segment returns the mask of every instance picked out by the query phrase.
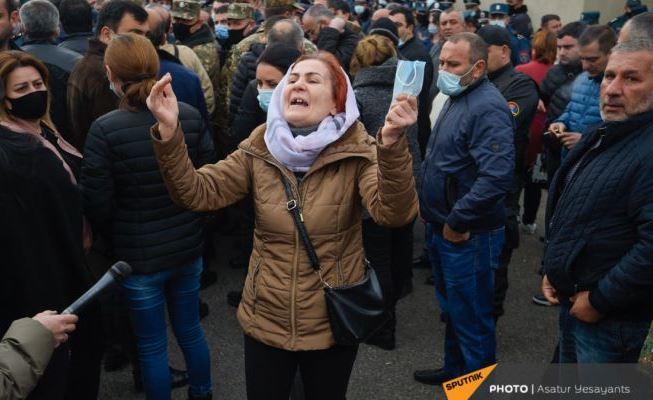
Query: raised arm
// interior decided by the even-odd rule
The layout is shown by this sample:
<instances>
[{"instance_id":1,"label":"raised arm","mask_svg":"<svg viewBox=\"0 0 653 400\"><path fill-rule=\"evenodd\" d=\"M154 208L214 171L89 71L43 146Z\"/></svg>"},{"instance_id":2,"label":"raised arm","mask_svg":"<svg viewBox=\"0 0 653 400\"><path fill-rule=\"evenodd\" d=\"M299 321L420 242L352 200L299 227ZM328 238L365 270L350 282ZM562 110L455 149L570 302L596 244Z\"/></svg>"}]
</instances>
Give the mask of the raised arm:
<instances>
[{"instance_id":1,"label":"raised arm","mask_svg":"<svg viewBox=\"0 0 653 400\"><path fill-rule=\"evenodd\" d=\"M209 211L222 208L245 197L251 188L251 160L245 153L239 150L234 152L226 159L216 164L208 164L197 170L193 166L189 157L183 134L178 119L179 110L176 98L170 85L171 79L170 75L166 74L154 86L147 100L148 107L158 122L152 129L152 133L154 149L166 185L173 201L183 207L196 211Z\"/></svg>"}]
</instances>

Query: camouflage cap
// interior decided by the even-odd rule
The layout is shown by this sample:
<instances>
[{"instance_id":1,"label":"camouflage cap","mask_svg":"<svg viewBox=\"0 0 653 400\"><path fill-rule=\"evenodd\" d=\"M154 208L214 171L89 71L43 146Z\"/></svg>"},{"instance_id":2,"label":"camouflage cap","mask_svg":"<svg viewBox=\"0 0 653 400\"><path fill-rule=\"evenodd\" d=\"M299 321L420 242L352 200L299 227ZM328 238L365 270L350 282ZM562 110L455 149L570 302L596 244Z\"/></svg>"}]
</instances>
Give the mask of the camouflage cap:
<instances>
[{"instance_id":1,"label":"camouflage cap","mask_svg":"<svg viewBox=\"0 0 653 400\"><path fill-rule=\"evenodd\" d=\"M253 19L254 15L254 10L250 4L246 3L231 3L228 7L227 15L227 19L238 20L249 19Z\"/></svg>"},{"instance_id":2,"label":"camouflage cap","mask_svg":"<svg viewBox=\"0 0 653 400\"><path fill-rule=\"evenodd\" d=\"M201 2L193 0L173 0L171 10L171 15L175 18L187 20L193 20L199 18L201 6Z\"/></svg>"},{"instance_id":3,"label":"camouflage cap","mask_svg":"<svg viewBox=\"0 0 653 400\"><path fill-rule=\"evenodd\" d=\"M298 3L294 0L264 0L264 6L265 8L288 7L293 7L299 10L304 11L304 8Z\"/></svg>"}]
</instances>

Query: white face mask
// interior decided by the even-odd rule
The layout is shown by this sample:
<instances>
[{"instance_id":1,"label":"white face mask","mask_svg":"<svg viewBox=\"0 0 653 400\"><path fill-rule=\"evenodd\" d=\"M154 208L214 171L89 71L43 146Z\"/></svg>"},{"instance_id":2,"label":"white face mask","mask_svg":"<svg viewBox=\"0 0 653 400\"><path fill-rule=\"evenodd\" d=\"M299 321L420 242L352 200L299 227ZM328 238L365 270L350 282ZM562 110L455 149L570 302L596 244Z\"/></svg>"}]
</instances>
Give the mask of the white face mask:
<instances>
[{"instance_id":1,"label":"white face mask","mask_svg":"<svg viewBox=\"0 0 653 400\"><path fill-rule=\"evenodd\" d=\"M490 20L489 23L490 25L497 26L501 27L506 28L506 25L505 20L501 19L498 19L494 20Z\"/></svg>"}]
</instances>

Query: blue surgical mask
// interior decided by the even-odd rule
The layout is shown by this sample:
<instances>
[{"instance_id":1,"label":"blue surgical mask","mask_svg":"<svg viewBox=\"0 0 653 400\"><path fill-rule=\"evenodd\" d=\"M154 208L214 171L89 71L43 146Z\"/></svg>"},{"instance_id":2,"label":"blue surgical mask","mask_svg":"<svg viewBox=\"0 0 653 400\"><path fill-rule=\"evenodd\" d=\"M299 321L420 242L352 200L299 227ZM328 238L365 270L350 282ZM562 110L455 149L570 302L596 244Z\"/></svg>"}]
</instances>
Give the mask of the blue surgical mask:
<instances>
[{"instance_id":1,"label":"blue surgical mask","mask_svg":"<svg viewBox=\"0 0 653 400\"><path fill-rule=\"evenodd\" d=\"M445 71L441 70L439 72L437 83L439 90L444 94L450 96L456 96L464 92L470 85L461 85L460 81L465 77L471 73L476 64L474 64L466 73L461 76Z\"/></svg>"},{"instance_id":2,"label":"blue surgical mask","mask_svg":"<svg viewBox=\"0 0 653 400\"><path fill-rule=\"evenodd\" d=\"M229 35L229 30L227 26L223 25L215 25L215 34L217 38L221 40L225 40L228 39Z\"/></svg>"},{"instance_id":3,"label":"blue surgical mask","mask_svg":"<svg viewBox=\"0 0 653 400\"><path fill-rule=\"evenodd\" d=\"M438 26L434 24L429 24L428 27L428 32L433 35L437 34L438 32Z\"/></svg>"},{"instance_id":4,"label":"blue surgical mask","mask_svg":"<svg viewBox=\"0 0 653 400\"><path fill-rule=\"evenodd\" d=\"M402 47L405 43L405 41L401 39L400 39L398 43L398 47Z\"/></svg>"},{"instance_id":5,"label":"blue surgical mask","mask_svg":"<svg viewBox=\"0 0 653 400\"><path fill-rule=\"evenodd\" d=\"M411 96L418 96L422 90L426 62L420 61L399 60L398 62L393 89L393 100L403 94Z\"/></svg>"},{"instance_id":6,"label":"blue surgical mask","mask_svg":"<svg viewBox=\"0 0 653 400\"><path fill-rule=\"evenodd\" d=\"M112 81L109 81L109 86L110 90L114 93L116 97L121 98L123 97L123 94L119 92Z\"/></svg>"},{"instance_id":7,"label":"blue surgical mask","mask_svg":"<svg viewBox=\"0 0 653 400\"><path fill-rule=\"evenodd\" d=\"M364 13L365 9L366 8L362 5L355 5L354 8L356 15L360 15Z\"/></svg>"},{"instance_id":8,"label":"blue surgical mask","mask_svg":"<svg viewBox=\"0 0 653 400\"><path fill-rule=\"evenodd\" d=\"M258 92L257 99L262 110L266 111L267 113L271 99L274 89L258 89Z\"/></svg>"}]
</instances>

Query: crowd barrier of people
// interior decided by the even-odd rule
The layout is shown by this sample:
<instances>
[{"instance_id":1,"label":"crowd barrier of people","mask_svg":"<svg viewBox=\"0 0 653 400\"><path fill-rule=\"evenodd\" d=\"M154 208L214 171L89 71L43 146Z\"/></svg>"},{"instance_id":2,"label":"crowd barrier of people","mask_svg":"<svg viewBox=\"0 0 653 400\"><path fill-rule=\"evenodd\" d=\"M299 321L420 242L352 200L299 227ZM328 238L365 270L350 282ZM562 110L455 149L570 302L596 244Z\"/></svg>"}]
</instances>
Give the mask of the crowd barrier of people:
<instances>
[{"instance_id":1,"label":"crowd barrier of people","mask_svg":"<svg viewBox=\"0 0 653 400\"><path fill-rule=\"evenodd\" d=\"M653 318L653 15L640 0L627 0L624 15L602 26L592 12L579 21L564 21L555 14L544 15L536 32L523 0L487 4L478 0L451 1L265 0L261 2L89 0L0 0L0 247L3 255L0 267L0 399L97 399L101 374L130 366L135 390L150 399L171 399L172 389L187 386L188 399L212 399L211 350L200 322L210 311L199 290L216 283L216 240L226 232L237 239L229 266L246 271L241 289L228 294L243 332L247 399L289 399L298 379L305 399L344 400L360 345L366 344L390 351L396 349L397 303L413 292L413 268L427 268L445 330L443 366L415 366L414 380L432 386L496 363L496 324L503 315L511 262L522 235L542 236L541 291L532 295L534 305L559 307L558 345L551 351L552 363L637 363ZM129 264L133 273L77 315L62 313L119 259ZM183 355L186 370L173 369L168 362L167 320ZM414 253L416 225L425 226L424 249ZM536 225L546 190L545 226Z\"/></svg>"}]
</instances>

